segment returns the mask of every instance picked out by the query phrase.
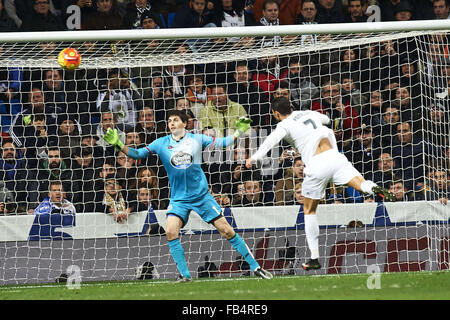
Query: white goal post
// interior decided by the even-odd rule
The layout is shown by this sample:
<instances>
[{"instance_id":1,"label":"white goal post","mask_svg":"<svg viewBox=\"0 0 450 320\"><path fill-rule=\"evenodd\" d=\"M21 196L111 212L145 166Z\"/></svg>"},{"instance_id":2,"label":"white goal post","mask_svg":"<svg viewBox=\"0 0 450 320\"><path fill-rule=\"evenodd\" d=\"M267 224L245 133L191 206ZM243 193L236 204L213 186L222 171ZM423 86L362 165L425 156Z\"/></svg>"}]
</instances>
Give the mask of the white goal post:
<instances>
[{"instance_id":1,"label":"white goal post","mask_svg":"<svg viewBox=\"0 0 450 320\"><path fill-rule=\"evenodd\" d=\"M203 167L214 196L223 208L223 214L245 241L259 263L277 276L307 274L299 265L310 257L305 237L301 196L302 164L284 142L272 150L263 166L252 171L239 170L246 156L254 152L275 125L270 114L270 101L278 95L287 95L295 109L310 109L329 114L333 121L339 148L363 175L395 191L399 202L387 203L339 186L330 185L318 211L320 230L320 260L323 268L312 274L366 273L372 265L382 272L450 269L450 205L443 205L450 193L448 178L450 167L449 123L450 105L450 21L446 20L356 23L253 27L17 33L0 33L0 107L2 139L2 157L12 148L15 160L0 158L1 198L5 204L0 215L0 284L52 282L76 265L83 281L136 279L135 270L150 261L153 267L149 278L169 279L178 276L164 234L165 216L170 193L166 172L156 157L140 162L131 162L102 144L102 116L110 110L116 126L121 130L123 142L135 147L142 146L167 133L165 126L166 111L178 108L189 109L193 132L222 136L233 130L232 121L222 121L217 114L205 112L213 107L218 87L223 86L228 101L254 121L251 133L223 152L205 150ZM182 229L180 237L193 277L224 277L249 275L248 268L242 259L213 228L192 212L189 221ZM75 210L60 208L53 212L36 212L37 206L46 200L52 180L60 181ZM66 47L73 47L81 53L82 63L75 72L63 71L57 63L57 54ZM37 89L42 95L44 104L52 108L43 120L33 112L25 113ZM49 155L55 145L67 175L52 176ZM123 191L124 201L107 196L107 181L116 179ZM135 209L121 222L107 210L112 203L121 211L124 205ZM335 97L344 108L337 113L330 99ZM74 126L63 133L61 125L70 120ZM203 86L201 92L195 92L197 77ZM150 110L152 120L146 120L145 110ZM19 159L24 170L17 170ZM112 178L106 172L116 172Z\"/></svg>"}]
</instances>

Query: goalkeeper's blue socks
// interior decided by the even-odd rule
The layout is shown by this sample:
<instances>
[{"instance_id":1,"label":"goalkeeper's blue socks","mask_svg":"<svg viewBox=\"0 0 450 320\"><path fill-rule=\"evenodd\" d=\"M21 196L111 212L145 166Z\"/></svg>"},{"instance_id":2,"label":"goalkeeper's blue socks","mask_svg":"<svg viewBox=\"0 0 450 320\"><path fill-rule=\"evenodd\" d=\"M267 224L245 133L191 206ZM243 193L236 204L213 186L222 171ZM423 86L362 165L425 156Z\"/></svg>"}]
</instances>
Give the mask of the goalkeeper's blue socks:
<instances>
[{"instance_id":1,"label":"goalkeeper's blue socks","mask_svg":"<svg viewBox=\"0 0 450 320\"><path fill-rule=\"evenodd\" d=\"M185 257L184 250L179 239L179 238L176 239L168 241L168 243L172 257L175 262L180 273L184 278L191 278L191 275L188 269L187 263Z\"/></svg>"},{"instance_id":2,"label":"goalkeeper's blue socks","mask_svg":"<svg viewBox=\"0 0 450 320\"><path fill-rule=\"evenodd\" d=\"M234 237L228 240L234 249L238 251L249 265L251 269L253 271L260 267L258 263L253 256L248 247L240 236L239 236L236 232Z\"/></svg>"}]
</instances>

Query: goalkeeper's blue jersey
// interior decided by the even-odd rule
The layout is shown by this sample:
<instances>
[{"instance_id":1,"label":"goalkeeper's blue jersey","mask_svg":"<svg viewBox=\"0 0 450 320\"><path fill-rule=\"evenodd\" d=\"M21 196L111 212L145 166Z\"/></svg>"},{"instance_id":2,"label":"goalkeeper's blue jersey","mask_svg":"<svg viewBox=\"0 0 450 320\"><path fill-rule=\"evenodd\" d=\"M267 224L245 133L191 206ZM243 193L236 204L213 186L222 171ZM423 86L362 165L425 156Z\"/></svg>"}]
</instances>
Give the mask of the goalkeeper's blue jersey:
<instances>
[{"instance_id":1,"label":"goalkeeper's blue jersey","mask_svg":"<svg viewBox=\"0 0 450 320\"><path fill-rule=\"evenodd\" d=\"M160 158L167 172L171 189L170 200L180 200L189 201L198 199L204 197L208 192L208 185L206 177L201 167L202 159L202 151L207 147L213 144L222 147L229 145L234 142L231 137L221 138L215 138L201 134L193 134L187 132L183 138L178 141L174 140L171 135L159 138L147 146L138 150L141 151L139 157L148 156L150 154L157 154ZM147 150L147 155L145 153L143 149Z\"/></svg>"}]
</instances>

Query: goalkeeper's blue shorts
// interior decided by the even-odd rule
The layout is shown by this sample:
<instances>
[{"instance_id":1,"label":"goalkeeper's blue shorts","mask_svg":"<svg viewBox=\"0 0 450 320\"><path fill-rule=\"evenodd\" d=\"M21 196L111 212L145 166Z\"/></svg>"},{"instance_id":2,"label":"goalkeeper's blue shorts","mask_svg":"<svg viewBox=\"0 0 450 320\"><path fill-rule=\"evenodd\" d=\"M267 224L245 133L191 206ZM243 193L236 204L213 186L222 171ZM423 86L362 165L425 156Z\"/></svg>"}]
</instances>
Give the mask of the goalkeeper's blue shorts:
<instances>
[{"instance_id":1,"label":"goalkeeper's blue shorts","mask_svg":"<svg viewBox=\"0 0 450 320\"><path fill-rule=\"evenodd\" d=\"M206 223L211 223L222 216L222 210L220 206L211 194L208 192L205 196L197 200L171 200L167 210L166 216L170 215L174 215L180 218L183 222L183 227L188 223L189 217L191 211L195 211Z\"/></svg>"}]
</instances>

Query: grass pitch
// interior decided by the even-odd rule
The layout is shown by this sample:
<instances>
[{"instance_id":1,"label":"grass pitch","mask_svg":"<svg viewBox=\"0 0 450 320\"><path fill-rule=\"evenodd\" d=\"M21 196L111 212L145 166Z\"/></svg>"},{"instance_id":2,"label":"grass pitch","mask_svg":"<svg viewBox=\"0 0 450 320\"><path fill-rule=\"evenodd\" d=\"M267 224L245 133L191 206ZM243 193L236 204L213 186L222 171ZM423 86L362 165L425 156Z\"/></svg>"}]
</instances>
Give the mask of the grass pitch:
<instances>
[{"instance_id":1,"label":"grass pitch","mask_svg":"<svg viewBox=\"0 0 450 320\"><path fill-rule=\"evenodd\" d=\"M280 276L267 280L252 277L230 278L196 279L190 283L177 283L167 280L88 282L82 283L80 289L70 289L64 284L18 285L0 286L0 300L123 300L254 300L375 300L450 300L450 271L437 271L435 272L415 272L381 273L379 280L379 288L369 289L367 285L370 274L356 274L313 276Z\"/></svg>"}]
</instances>

